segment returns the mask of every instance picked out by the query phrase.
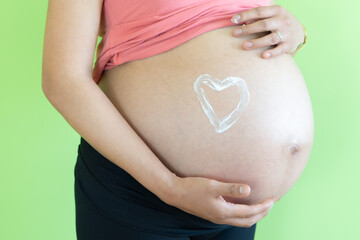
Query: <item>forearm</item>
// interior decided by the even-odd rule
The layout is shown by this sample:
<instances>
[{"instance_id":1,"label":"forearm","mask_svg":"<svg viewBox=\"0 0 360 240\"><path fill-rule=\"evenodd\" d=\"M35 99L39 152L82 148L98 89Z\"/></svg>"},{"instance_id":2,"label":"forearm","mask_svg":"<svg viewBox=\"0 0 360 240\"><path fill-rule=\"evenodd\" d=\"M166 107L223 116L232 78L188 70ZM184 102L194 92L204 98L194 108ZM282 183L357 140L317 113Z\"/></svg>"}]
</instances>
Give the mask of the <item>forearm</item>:
<instances>
[{"instance_id":1,"label":"forearm","mask_svg":"<svg viewBox=\"0 0 360 240\"><path fill-rule=\"evenodd\" d=\"M81 79L64 80L48 81L43 84L43 90L45 95L50 102L72 127L76 131L100 153L105 157L123 169L131 175L144 186L164 201L166 202L166 198L170 197L172 185L177 177L170 170L166 168L151 150L129 125L105 94L101 90L91 78L84 77Z\"/></svg>"}]
</instances>

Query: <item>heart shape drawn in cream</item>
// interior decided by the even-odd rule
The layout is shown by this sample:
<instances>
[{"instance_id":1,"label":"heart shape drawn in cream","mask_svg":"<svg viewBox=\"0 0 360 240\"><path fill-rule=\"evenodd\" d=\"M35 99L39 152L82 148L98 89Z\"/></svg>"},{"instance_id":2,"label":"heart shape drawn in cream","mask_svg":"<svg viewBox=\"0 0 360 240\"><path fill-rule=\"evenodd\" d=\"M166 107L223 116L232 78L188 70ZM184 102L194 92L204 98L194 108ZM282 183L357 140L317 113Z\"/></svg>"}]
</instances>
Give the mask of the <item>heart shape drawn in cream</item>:
<instances>
[{"instance_id":1,"label":"heart shape drawn in cream","mask_svg":"<svg viewBox=\"0 0 360 240\"><path fill-rule=\"evenodd\" d=\"M213 125L217 133L221 133L230 128L239 118L241 114L245 109L248 105L250 100L250 95L245 81L239 77L233 77L231 76L221 80L213 78L208 74L203 74L198 77L194 83L194 90L201 104L202 108L209 119L211 124ZM231 86L236 86L241 96L236 108L232 112L225 116L221 119L219 119L206 97L202 84L209 86L212 90L221 91Z\"/></svg>"}]
</instances>

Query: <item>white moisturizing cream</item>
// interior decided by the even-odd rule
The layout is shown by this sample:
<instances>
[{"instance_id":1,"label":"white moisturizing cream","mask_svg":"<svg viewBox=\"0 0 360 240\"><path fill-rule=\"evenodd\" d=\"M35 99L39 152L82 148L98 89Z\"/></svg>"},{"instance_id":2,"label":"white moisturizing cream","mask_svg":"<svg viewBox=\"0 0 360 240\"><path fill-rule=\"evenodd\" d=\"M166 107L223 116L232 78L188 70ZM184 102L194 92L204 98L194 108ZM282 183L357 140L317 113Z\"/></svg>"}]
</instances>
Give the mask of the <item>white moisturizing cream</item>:
<instances>
[{"instance_id":1,"label":"white moisturizing cream","mask_svg":"<svg viewBox=\"0 0 360 240\"><path fill-rule=\"evenodd\" d=\"M194 89L195 93L201 104L202 108L207 116L210 122L214 126L216 133L221 133L230 128L239 118L242 112L245 110L249 103L250 99L250 95L245 81L239 77L235 77L231 76L221 80L212 77L208 74L203 74L198 77L194 83ZM225 116L221 119L219 119L216 113L215 113L206 96L203 87L204 84L208 86L212 89L217 91L221 91L231 86L236 86L241 96L239 101L236 107L232 112Z\"/></svg>"}]
</instances>

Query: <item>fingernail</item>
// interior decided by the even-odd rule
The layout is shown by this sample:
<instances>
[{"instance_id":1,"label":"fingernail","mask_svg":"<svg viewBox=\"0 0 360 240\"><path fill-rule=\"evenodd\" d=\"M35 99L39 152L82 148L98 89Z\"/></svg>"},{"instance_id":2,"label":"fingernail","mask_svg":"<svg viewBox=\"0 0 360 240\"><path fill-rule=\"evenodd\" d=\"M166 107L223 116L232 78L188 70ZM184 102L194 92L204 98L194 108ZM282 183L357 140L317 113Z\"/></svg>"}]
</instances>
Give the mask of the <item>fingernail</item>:
<instances>
[{"instance_id":1,"label":"fingernail","mask_svg":"<svg viewBox=\"0 0 360 240\"><path fill-rule=\"evenodd\" d=\"M238 24L240 21L239 20L241 19L240 15L236 15L234 16L233 16L231 20L234 24Z\"/></svg>"},{"instance_id":2,"label":"fingernail","mask_svg":"<svg viewBox=\"0 0 360 240\"><path fill-rule=\"evenodd\" d=\"M253 43L251 42L246 42L245 45L246 48L251 48L253 45Z\"/></svg>"},{"instance_id":3,"label":"fingernail","mask_svg":"<svg viewBox=\"0 0 360 240\"><path fill-rule=\"evenodd\" d=\"M235 34L236 36L241 35L243 31L241 29L237 29L236 31L235 29Z\"/></svg>"},{"instance_id":4,"label":"fingernail","mask_svg":"<svg viewBox=\"0 0 360 240\"><path fill-rule=\"evenodd\" d=\"M268 211L270 211L272 209L273 205L273 204L269 207Z\"/></svg>"},{"instance_id":5,"label":"fingernail","mask_svg":"<svg viewBox=\"0 0 360 240\"><path fill-rule=\"evenodd\" d=\"M271 54L268 52L264 54L265 59L266 58L270 58Z\"/></svg>"},{"instance_id":6,"label":"fingernail","mask_svg":"<svg viewBox=\"0 0 360 240\"><path fill-rule=\"evenodd\" d=\"M246 193L250 192L250 188L245 185L241 185L239 189L240 194L248 194Z\"/></svg>"}]
</instances>

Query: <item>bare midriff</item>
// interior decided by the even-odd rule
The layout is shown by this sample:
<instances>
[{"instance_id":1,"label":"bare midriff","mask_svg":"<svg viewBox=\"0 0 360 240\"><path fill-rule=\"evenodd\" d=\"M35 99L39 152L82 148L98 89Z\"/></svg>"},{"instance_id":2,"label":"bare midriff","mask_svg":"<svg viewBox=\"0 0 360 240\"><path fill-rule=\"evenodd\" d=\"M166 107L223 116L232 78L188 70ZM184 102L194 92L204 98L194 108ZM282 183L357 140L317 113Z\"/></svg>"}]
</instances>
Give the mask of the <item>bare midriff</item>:
<instances>
[{"instance_id":1,"label":"bare midriff","mask_svg":"<svg viewBox=\"0 0 360 240\"><path fill-rule=\"evenodd\" d=\"M98 85L109 98L121 114L165 166L180 177L199 176L210 178L225 182L245 183L251 187L251 194L245 198L235 199L227 198L228 201L247 204L255 204L272 197L277 201L286 194L297 181L304 169L311 152L313 141L313 116L311 102L304 79L292 56L285 54L266 60L261 58L261 54L266 48L243 50L240 45L244 40L256 38L264 35L264 33L235 38L231 31L237 26L228 26L202 34L166 52L150 57L122 64L104 72ZM194 82L202 73L221 80L229 76L240 77L246 82L250 96L250 102L238 119L229 129L220 133L216 132L202 108L194 90ZM204 88L212 107L219 117L225 116L233 110L239 100L239 93L234 85L219 92Z\"/></svg>"}]
</instances>

